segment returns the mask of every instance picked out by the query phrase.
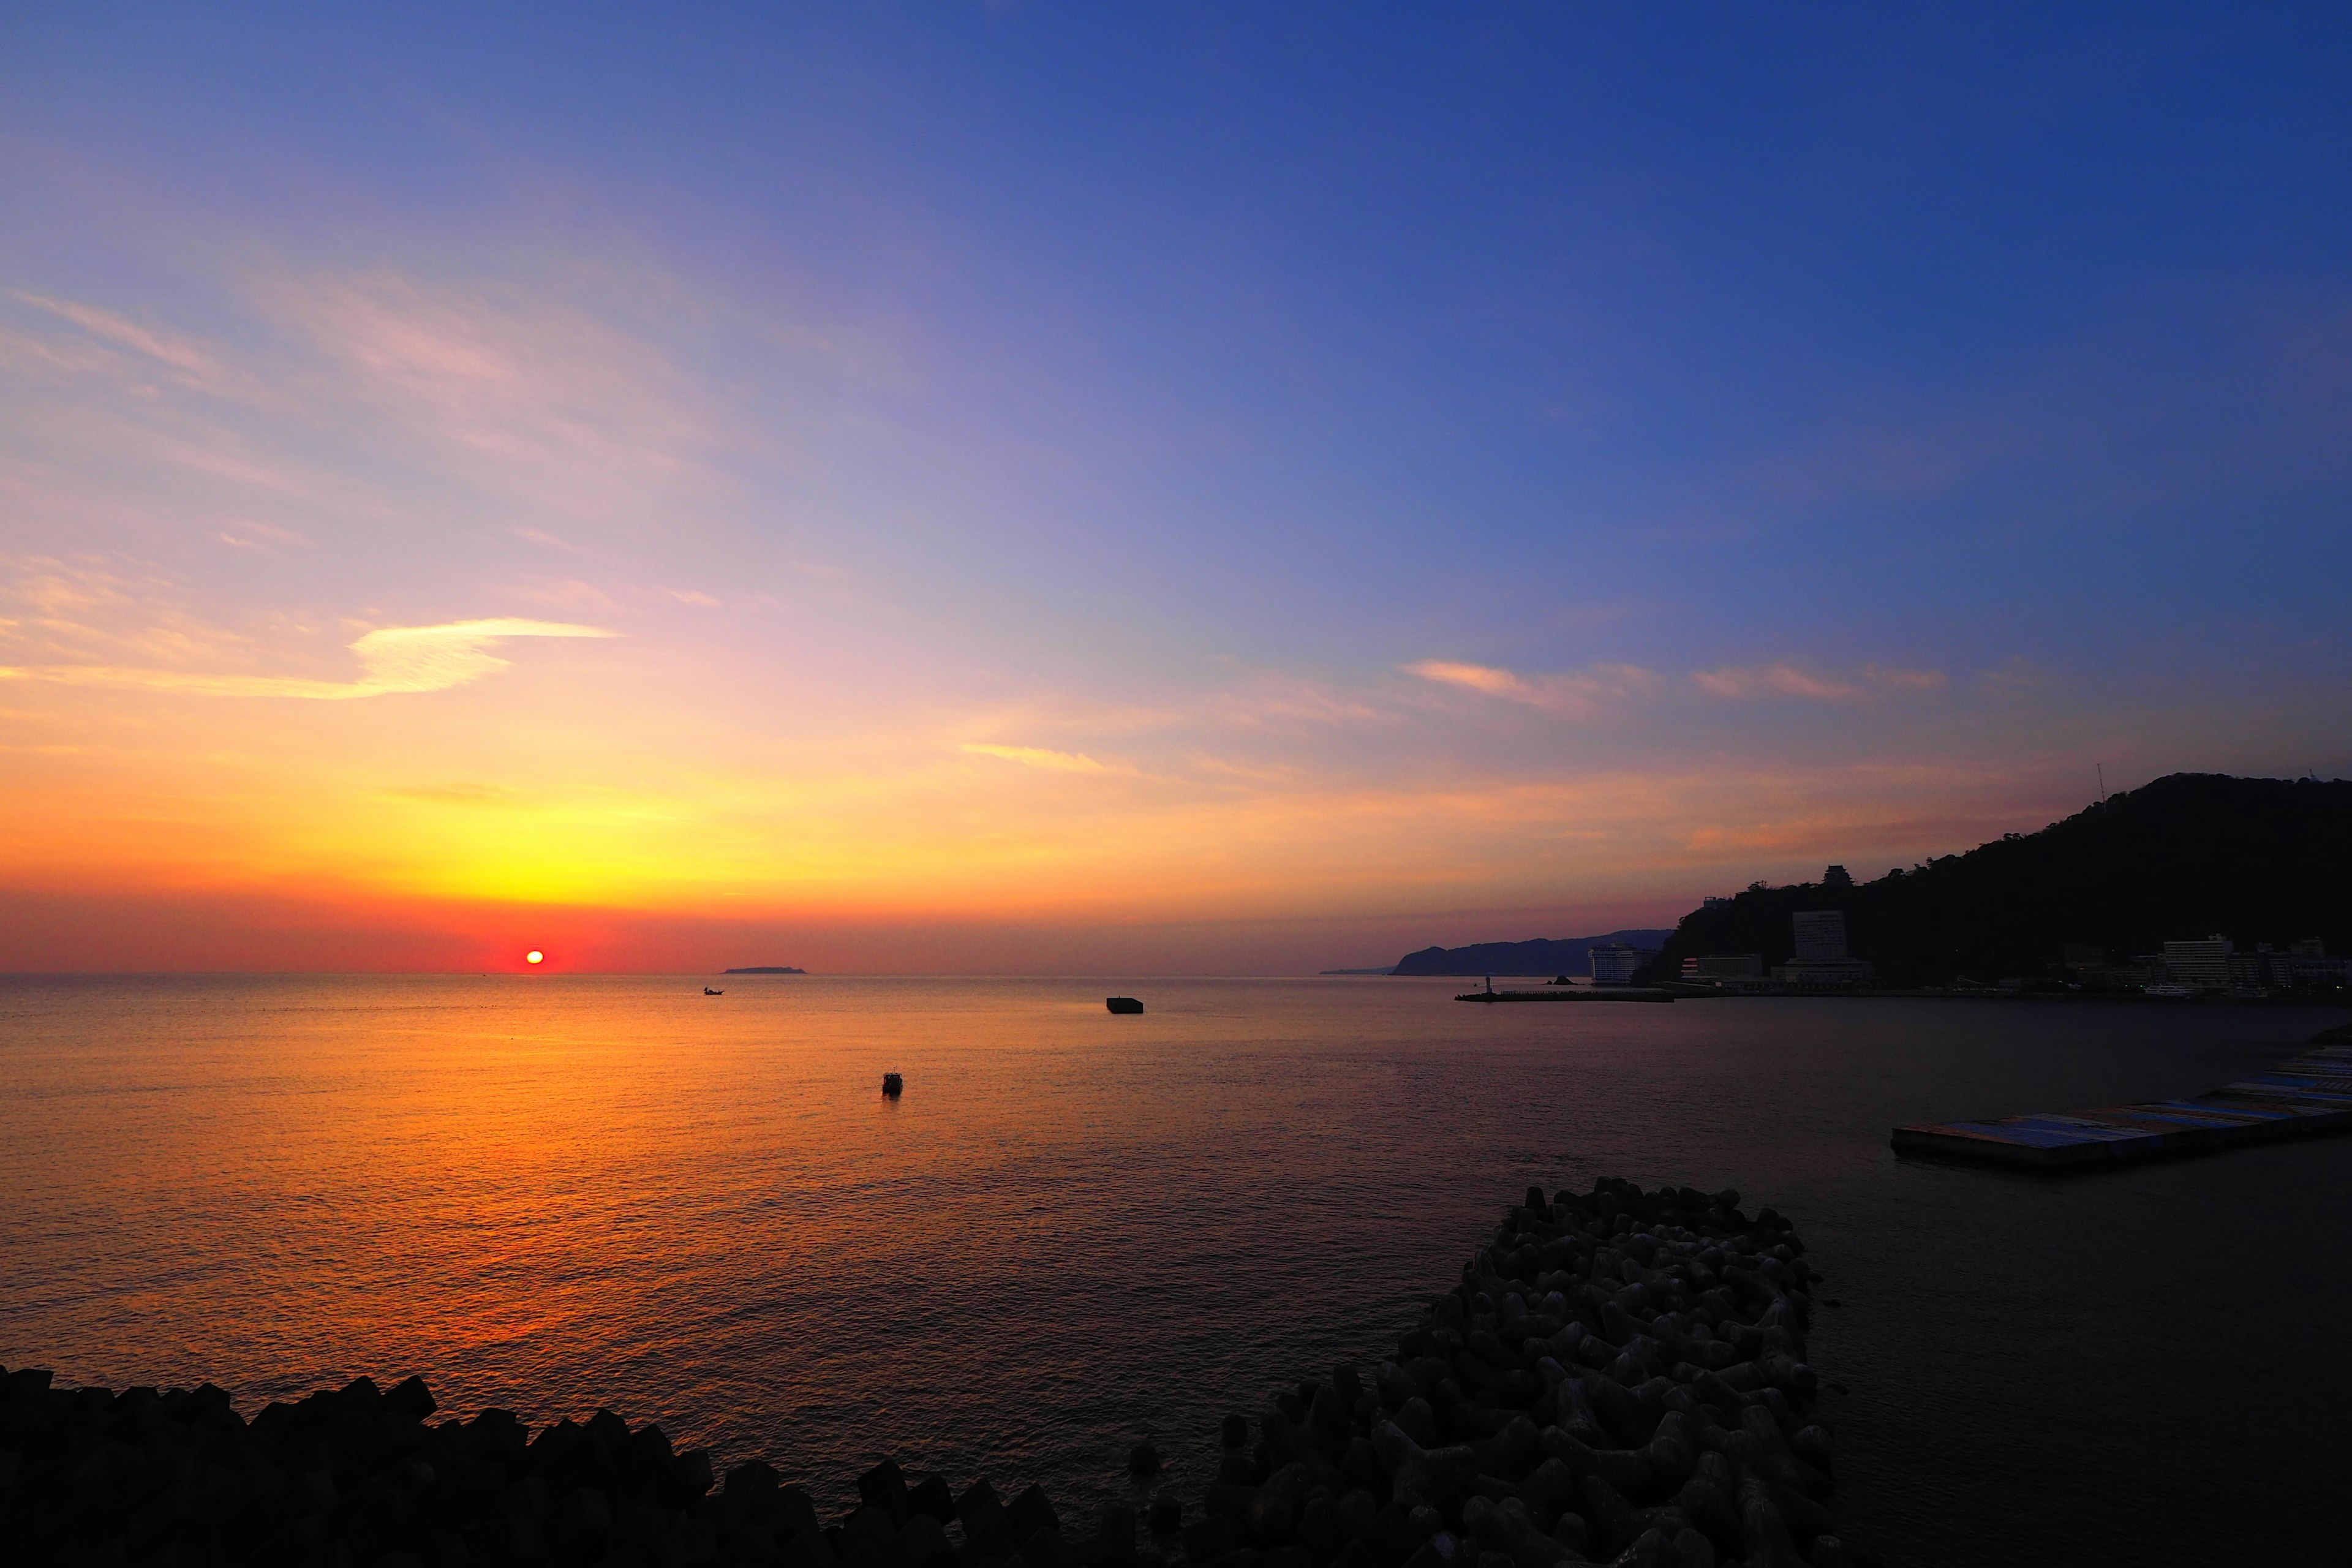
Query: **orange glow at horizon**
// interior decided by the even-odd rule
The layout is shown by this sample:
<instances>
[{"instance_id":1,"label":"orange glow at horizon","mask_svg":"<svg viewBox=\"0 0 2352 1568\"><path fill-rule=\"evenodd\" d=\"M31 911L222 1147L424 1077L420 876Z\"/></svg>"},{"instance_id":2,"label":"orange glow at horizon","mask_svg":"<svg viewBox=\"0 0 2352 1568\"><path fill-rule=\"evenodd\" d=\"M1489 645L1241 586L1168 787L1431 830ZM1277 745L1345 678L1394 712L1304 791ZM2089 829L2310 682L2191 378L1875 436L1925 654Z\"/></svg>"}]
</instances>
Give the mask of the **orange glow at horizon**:
<instances>
[{"instance_id":1,"label":"orange glow at horizon","mask_svg":"<svg viewBox=\"0 0 2352 1568\"><path fill-rule=\"evenodd\" d=\"M440 690L328 703L20 682L4 689L20 744L0 783L0 881L21 908L0 926L1 967L490 967L513 961L509 922L558 923L568 971L701 965L752 946L785 945L833 970L1301 965L1386 962L1415 946L1671 921L1703 893L1839 859L1892 865L2055 816L1999 757L1944 758L1936 767L1758 761L1736 775L1672 759L1594 763L1534 778L1508 741L1466 732L1465 716L1382 676L1334 685L1331 703L1420 760L1377 770L1272 724L1299 696L1249 702L1250 679L1235 682L1233 712L1122 715L1073 701L1049 721L1008 710L947 713L877 692L851 721L813 700L793 710L801 731L778 740L758 673L683 717L669 698L671 662L723 669L726 648L674 650L653 676L618 658L656 640L650 628L631 639L534 639L507 670ZM110 959L126 921L142 933L136 957Z\"/></svg>"}]
</instances>

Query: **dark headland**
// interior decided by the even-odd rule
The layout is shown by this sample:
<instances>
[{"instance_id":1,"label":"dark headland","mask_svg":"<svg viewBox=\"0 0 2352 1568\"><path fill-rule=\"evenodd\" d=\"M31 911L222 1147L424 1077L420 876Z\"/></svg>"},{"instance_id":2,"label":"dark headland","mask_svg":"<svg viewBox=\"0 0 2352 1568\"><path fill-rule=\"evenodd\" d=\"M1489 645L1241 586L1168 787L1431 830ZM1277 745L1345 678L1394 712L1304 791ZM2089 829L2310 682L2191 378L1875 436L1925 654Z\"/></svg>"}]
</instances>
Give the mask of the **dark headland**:
<instances>
[{"instance_id":1,"label":"dark headland","mask_svg":"<svg viewBox=\"0 0 2352 1568\"><path fill-rule=\"evenodd\" d=\"M2250 962L2268 951L2279 963L2247 963L2225 988L2346 991L2344 967L2326 961L2294 968L2294 959L2341 960L2352 946L2352 782L2179 773L2110 796L2060 822L1857 881L1834 866L1819 881L1774 887L1759 881L1685 914L1673 931L1630 931L1563 942L1492 942L1409 953L1394 969L1398 974L1574 974L1589 972L1591 948L1618 940L1655 955L1628 977L1636 984L1675 984L1686 977L1686 960L1729 959L1767 978L1796 957L1795 916L1836 910L1852 952L1883 989L2142 994L2161 973L2164 943L2224 939Z\"/></svg>"},{"instance_id":2,"label":"dark headland","mask_svg":"<svg viewBox=\"0 0 2352 1568\"><path fill-rule=\"evenodd\" d=\"M1451 976L1476 975L1543 976L1589 973L1591 949L1621 942L1633 947L1654 951L1673 933L1663 930L1624 930L1596 936L1477 943L1454 949L1432 946L1405 955L1388 972L1399 975Z\"/></svg>"},{"instance_id":3,"label":"dark headland","mask_svg":"<svg viewBox=\"0 0 2352 1568\"><path fill-rule=\"evenodd\" d=\"M1799 910L1842 910L1854 956L1870 961L1889 985L1948 985L1963 980L2060 980L2072 951L2121 963L2171 941L2221 933L2244 950L2315 939L2341 955L2352 938L2352 782L2174 774L2097 804L2032 834L2013 834L1965 853L1937 858L1862 883L1755 887L1685 915L1644 979L1679 976L1683 959L1710 953L1759 953L1768 970L1793 954L1792 917Z\"/></svg>"},{"instance_id":4,"label":"dark headland","mask_svg":"<svg viewBox=\"0 0 2352 1568\"><path fill-rule=\"evenodd\" d=\"M223 1389L66 1388L34 1368L0 1374L0 1534L13 1563L348 1563L359 1568L524 1564L720 1564L771 1568L1537 1568L1598 1561L1703 1568L1733 1559L1776 1568L1843 1568L1879 1562L1837 1532L1830 1428L1814 1413L1822 1384L1804 1357L1816 1274L1790 1223L1766 1208L1748 1217L1735 1193L1640 1187L1606 1177L1583 1194L1532 1188L1370 1374L1350 1362L1278 1391L1257 1416L1226 1415L1215 1479L1167 1480L1149 1442L1125 1456L1131 1497L1087 1521L1064 1518L1034 1483L1005 1500L987 1480L908 1474L887 1458L856 1478L855 1505L827 1520L811 1490L757 1458L726 1467L609 1409L534 1430L505 1409L442 1419L420 1378L383 1391L366 1377L243 1417Z\"/></svg>"},{"instance_id":5,"label":"dark headland","mask_svg":"<svg viewBox=\"0 0 2352 1568\"><path fill-rule=\"evenodd\" d=\"M805 970L798 967L776 965L738 967L726 969L722 973L729 975L759 974L800 975L807 973Z\"/></svg>"}]
</instances>

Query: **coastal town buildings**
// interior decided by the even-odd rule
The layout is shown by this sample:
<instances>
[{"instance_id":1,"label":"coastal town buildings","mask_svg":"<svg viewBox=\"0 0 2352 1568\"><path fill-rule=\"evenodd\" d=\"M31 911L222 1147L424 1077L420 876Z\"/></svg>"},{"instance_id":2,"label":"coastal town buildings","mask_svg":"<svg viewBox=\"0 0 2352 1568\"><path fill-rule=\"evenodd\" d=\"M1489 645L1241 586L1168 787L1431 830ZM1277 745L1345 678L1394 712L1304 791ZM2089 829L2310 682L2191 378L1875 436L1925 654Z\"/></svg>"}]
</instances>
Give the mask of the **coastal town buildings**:
<instances>
[{"instance_id":1,"label":"coastal town buildings","mask_svg":"<svg viewBox=\"0 0 2352 1568\"><path fill-rule=\"evenodd\" d=\"M2352 959L2328 956L2322 938L2297 939L2281 952L2269 942L2258 942L2252 951L2240 951L2231 940L2218 932L2202 938L2166 941L2161 952L2137 956L2128 970L2084 970L2080 976L2087 983L2112 978L2135 980L2142 984L2180 987L2192 992L2239 992L2334 991L2352 987Z\"/></svg>"}]
</instances>

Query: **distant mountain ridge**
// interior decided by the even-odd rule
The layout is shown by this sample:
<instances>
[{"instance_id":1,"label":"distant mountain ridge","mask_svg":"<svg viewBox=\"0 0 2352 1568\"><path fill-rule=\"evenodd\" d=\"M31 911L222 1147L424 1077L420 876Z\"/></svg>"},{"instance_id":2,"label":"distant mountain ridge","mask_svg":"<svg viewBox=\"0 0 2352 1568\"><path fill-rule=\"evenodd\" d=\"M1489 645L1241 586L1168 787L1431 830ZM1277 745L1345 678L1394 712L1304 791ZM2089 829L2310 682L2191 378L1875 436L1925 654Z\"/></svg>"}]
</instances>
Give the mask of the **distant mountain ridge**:
<instances>
[{"instance_id":1,"label":"distant mountain ridge","mask_svg":"<svg viewBox=\"0 0 2352 1568\"><path fill-rule=\"evenodd\" d=\"M1664 930L1635 929L1587 937L1475 943L1452 950L1434 946L1404 955L1391 973L1400 975L1474 975L1546 976L1590 974L1590 949L1621 941L1638 948L1657 949L1674 933Z\"/></svg>"},{"instance_id":2,"label":"distant mountain ridge","mask_svg":"<svg viewBox=\"0 0 2352 1568\"><path fill-rule=\"evenodd\" d=\"M2352 782L2179 773L2116 795L2032 834L2018 834L1856 885L1757 886L1685 915L1643 978L1675 978L1686 956L1757 953L1768 968L1792 957L1792 915L1799 910L1843 910L1850 950L1894 985L1937 985L1965 978L2038 977L2060 973L2064 946L2080 943L2122 956L2159 951L2163 941L2223 933L2244 949L2317 936L2337 955L2352 945Z\"/></svg>"}]
</instances>

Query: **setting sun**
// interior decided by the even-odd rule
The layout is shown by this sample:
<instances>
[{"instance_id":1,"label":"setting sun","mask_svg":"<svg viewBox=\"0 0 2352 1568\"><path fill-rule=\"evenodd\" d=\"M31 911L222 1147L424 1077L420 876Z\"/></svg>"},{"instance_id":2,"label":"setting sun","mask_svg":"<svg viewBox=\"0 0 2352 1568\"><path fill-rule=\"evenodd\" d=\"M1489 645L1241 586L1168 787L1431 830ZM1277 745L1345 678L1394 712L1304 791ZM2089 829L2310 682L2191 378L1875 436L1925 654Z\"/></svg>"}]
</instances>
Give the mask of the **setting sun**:
<instances>
[{"instance_id":1,"label":"setting sun","mask_svg":"<svg viewBox=\"0 0 2352 1568\"><path fill-rule=\"evenodd\" d=\"M540 951L534 950L527 952L526 959L528 963L535 965L543 963L544 954Z\"/></svg>"}]
</instances>

